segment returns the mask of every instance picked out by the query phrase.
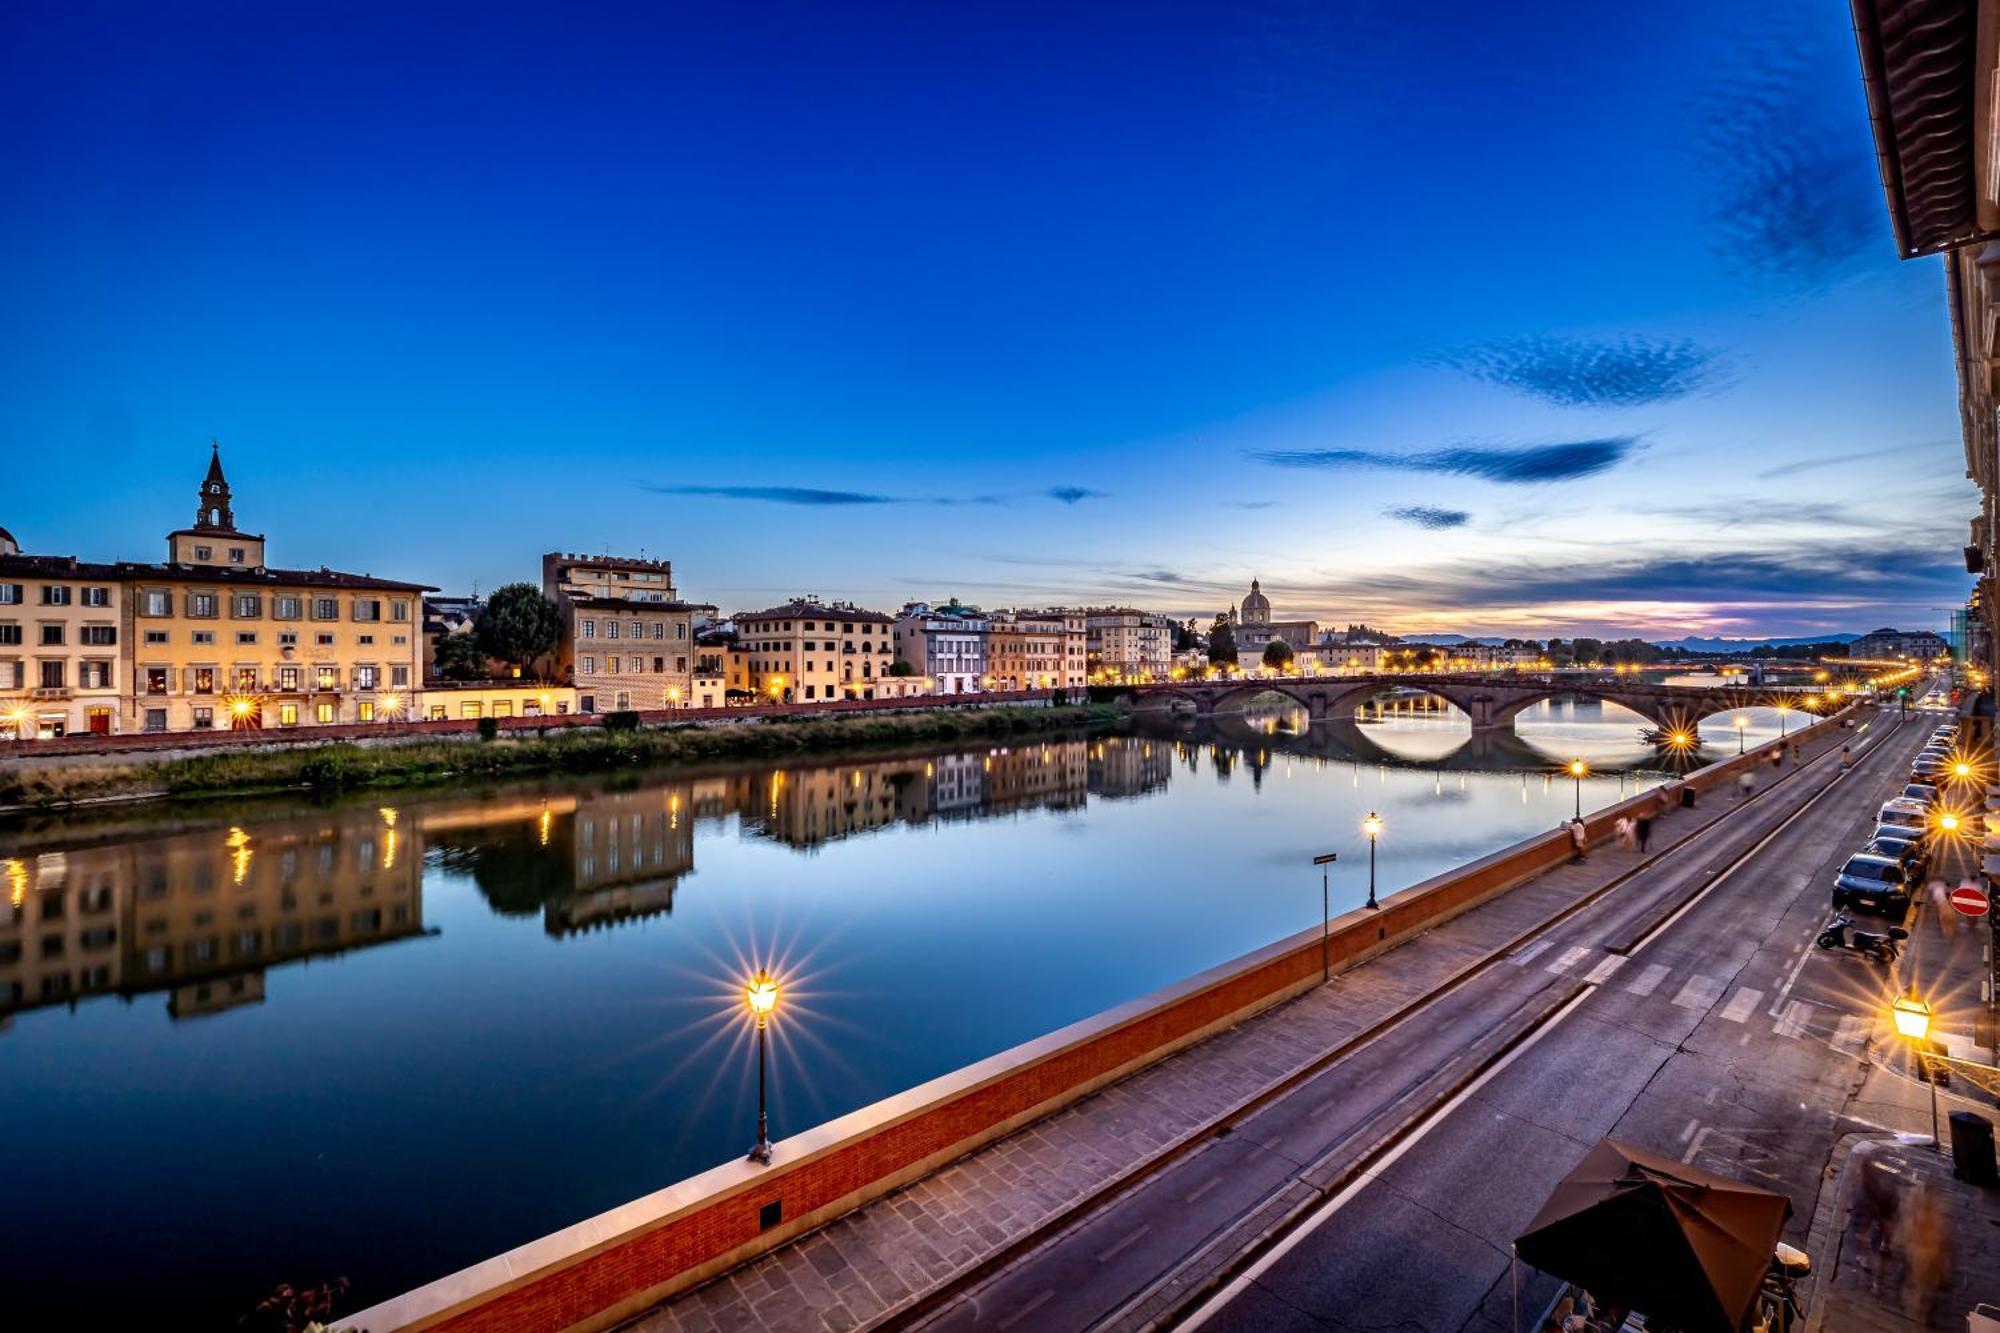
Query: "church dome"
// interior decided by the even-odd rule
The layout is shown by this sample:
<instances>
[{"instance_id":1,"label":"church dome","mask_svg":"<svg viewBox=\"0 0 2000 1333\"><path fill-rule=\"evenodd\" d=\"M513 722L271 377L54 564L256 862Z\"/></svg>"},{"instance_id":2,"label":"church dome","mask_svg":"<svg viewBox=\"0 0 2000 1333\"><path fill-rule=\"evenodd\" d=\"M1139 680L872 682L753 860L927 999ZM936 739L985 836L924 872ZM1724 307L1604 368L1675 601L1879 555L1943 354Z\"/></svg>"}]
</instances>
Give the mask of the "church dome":
<instances>
[{"instance_id":1,"label":"church dome","mask_svg":"<svg viewBox=\"0 0 2000 1333\"><path fill-rule=\"evenodd\" d=\"M1261 624L1269 621L1271 610L1271 602L1261 592L1258 580L1253 579L1250 591L1241 604L1241 618L1245 624Z\"/></svg>"}]
</instances>

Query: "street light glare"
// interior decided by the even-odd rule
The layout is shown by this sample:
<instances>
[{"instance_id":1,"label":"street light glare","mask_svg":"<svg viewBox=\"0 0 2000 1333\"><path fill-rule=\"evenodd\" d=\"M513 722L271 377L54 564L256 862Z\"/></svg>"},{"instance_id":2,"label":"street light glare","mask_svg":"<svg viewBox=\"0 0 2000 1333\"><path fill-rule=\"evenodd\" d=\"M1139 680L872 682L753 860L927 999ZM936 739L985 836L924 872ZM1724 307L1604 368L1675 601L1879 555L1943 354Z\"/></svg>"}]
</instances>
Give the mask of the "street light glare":
<instances>
[{"instance_id":1,"label":"street light glare","mask_svg":"<svg viewBox=\"0 0 2000 1333\"><path fill-rule=\"evenodd\" d=\"M1371 841L1377 838L1383 829L1384 825L1382 820L1377 813L1372 812L1364 819L1362 827L1365 833Z\"/></svg>"},{"instance_id":2,"label":"street light glare","mask_svg":"<svg viewBox=\"0 0 2000 1333\"><path fill-rule=\"evenodd\" d=\"M759 971L745 987L746 1006L760 1021L773 1012L777 1006L779 998L779 984L768 972Z\"/></svg>"},{"instance_id":3,"label":"street light glare","mask_svg":"<svg viewBox=\"0 0 2000 1333\"><path fill-rule=\"evenodd\" d=\"M1897 998L1892 1005L1892 1015L1898 1034L1916 1041L1927 1040L1932 1020L1932 1007L1917 994L1913 983L1904 995Z\"/></svg>"}]
</instances>

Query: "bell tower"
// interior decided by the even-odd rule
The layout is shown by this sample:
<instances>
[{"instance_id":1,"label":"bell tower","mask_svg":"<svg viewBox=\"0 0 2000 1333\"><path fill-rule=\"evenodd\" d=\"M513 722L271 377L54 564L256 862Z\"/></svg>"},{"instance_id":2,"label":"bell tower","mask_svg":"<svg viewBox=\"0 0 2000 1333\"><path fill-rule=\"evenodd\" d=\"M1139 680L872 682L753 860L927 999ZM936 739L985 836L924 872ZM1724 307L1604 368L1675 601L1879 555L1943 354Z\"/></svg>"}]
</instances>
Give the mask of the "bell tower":
<instances>
[{"instance_id":1,"label":"bell tower","mask_svg":"<svg viewBox=\"0 0 2000 1333\"><path fill-rule=\"evenodd\" d=\"M231 532L235 531L231 494L219 457L219 442L212 440L212 456L206 475L200 487L195 525L196 531Z\"/></svg>"}]
</instances>

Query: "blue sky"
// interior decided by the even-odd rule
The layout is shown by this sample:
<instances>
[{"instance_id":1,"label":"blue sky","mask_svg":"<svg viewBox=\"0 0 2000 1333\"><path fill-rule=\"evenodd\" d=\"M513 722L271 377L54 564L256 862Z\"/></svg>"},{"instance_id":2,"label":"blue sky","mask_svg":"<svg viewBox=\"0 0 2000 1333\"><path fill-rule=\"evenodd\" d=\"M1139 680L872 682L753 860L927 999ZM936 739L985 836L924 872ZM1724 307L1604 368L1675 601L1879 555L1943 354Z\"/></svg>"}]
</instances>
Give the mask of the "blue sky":
<instances>
[{"instance_id":1,"label":"blue sky","mask_svg":"<svg viewBox=\"0 0 2000 1333\"><path fill-rule=\"evenodd\" d=\"M1940 266L1893 258L1844 4L1781 5L1422 5L922 4L528 7L13 4L0 21L0 447L12 480L0 516L30 550L155 559L220 438L244 525L270 534L274 562L367 570L463 589L534 577L542 550L611 550L672 558L684 595L738 609L803 591L881 606L954 595L986 604L1120 601L1206 618L1259 575L1282 613L1459 632L1802 633L1941 623L1969 585L1956 564L1974 494L1963 476Z\"/></svg>"}]
</instances>

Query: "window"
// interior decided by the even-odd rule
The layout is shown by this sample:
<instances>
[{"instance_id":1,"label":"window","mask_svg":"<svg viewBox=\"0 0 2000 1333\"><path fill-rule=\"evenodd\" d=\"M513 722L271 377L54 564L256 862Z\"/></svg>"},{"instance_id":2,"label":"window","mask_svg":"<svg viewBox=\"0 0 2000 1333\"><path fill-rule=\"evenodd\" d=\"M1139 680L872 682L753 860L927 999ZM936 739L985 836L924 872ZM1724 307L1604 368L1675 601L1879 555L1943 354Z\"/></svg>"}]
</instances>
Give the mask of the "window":
<instances>
[{"instance_id":1,"label":"window","mask_svg":"<svg viewBox=\"0 0 2000 1333\"><path fill-rule=\"evenodd\" d=\"M652 671L656 674L661 674L664 670L664 657L655 656L652 660Z\"/></svg>"},{"instance_id":2,"label":"window","mask_svg":"<svg viewBox=\"0 0 2000 1333\"><path fill-rule=\"evenodd\" d=\"M279 725L287 727L296 726L298 722L298 705L294 703L280 703L279 708Z\"/></svg>"},{"instance_id":3,"label":"window","mask_svg":"<svg viewBox=\"0 0 2000 1333\"><path fill-rule=\"evenodd\" d=\"M41 601L43 605L62 606L71 605L72 591L67 585L44 585L41 590Z\"/></svg>"},{"instance_id":4,"label":"window","mask_svg":"<svg viewBox=\"0 0 2000 1333\"><path fill-rule=\"evenodd\" d=\"M607 621L606 633L608 638L613 639L617 639L621 637L621 623L615 620Z\"/></svg>"},{"instance_id":5,"label":"window","mask_svg":"<svg viewBox=\"0 0 2000 1333\"><path fill-rule=\"evenodd\" d=\"M17 605L23 601L23 584L14 584L0 583L0 604Z\"/></svg>"},{"instance_id":6,"label":"window","mask_svg":"<svg viewBox=\"0 0 2000 1333\"><path fill-rule=\"evenodd\" d=\"M253 692L258 688L258 675L257 668L253 666L237 668L235 674L235 688L240 691Z\"/></svg>"},{"instance_id":7,"label":"window","mask_svg":"<svg viewBox=\"0 0 2000 1333\"><path fill-rule=\"evenodd\" d=\"M613 655L606 658L606 670L607 674L618 674L620 670L620 666L621 658L616 655Z\"/></svg>"},{"instance_id":8,"label":"window","mask_svg":"<svg viewBox=\"0 0 2000 1333\"><path fill-rule=\"evenodd\" d=\"M238 593L232 597L232 615L236 618L259 618L262 613L262 597L257 593Z\"/></svg>"},{"instance_id":9,"label":"window","mask_svg":"<svg viewBox=\"0 0 2000 1333\"><path fill-rule=\"evenodd\" d=\"M246 548L238 547L231 547L229 550L229 562L239 564L243 563L246 557Z\"/></svg>"},{"instance_id":10,"label":"window","mask_svg":"<svg viewBox=\"0 0 2000 1333\"><path fill-rule=\"evenodd\" d=\"M281 666L278 670L278 680L280 689L289 692L296 692L300 685L300 669L295 666Z\"/></svg>"},{"instance_id":11,"label":"window","mask_svg":"<svg viewBox=\"0 0 2000 1333\"><path fill-rule=\"evenodd\" d=\"M626 691L618 691L615 697L615 705L617 709L622 711L630 709L630 694Z\"/></svg>"},{"instance_id":12,"label":"window","mask_svg":"<svg viewBox=\"0 0 2000 1333\"><path fill-rule=\"evenodd\" d=\"M96 689L112 688L112 663L100 660L82 662L80 670L80 684L83 688Z\"/></svg>"},{"instance_id":13,"label":"window","mask_svg":"<svg viewBox=\"0 0 2000 1333\"><path fill-rule=\"evenodd\" d=\"M511 701L503 700L496 700L493 705L492 716L497 717L511 717L513 713L513 707Z\"/></svg>"},{"instance_id":14,"label":"window","mask_svg":"<svg viewBox=\"0 0 2000 1333\"><path fill-rule=\"evenodd\" d=\"M196 667L190 671L190 687L193 692L199 694L211 694L215 692L216 669L210 667Z\"/></svg>"},{"instance_id":15,"label":"window","mask_svg":"<svg viewBox=\"0 0 2000 1333\"><path fill-rule=\"evenodd\" d=\"M594 656L584 656L581 660L581 671L585 674L595 674L596 670L596 660Z\"/></svg>"},{"instance_id":16,"label":"window","mask_svg":"<svg viewBox=\"0 0 2000 1333\"><path fill-rule=\"evenodd\" d=\"M407 665L393 665L391 669L391 687L404 688L409 685L409 669Z\"/></svg>"},{"instance_id":17,"label":"window","mask_svg":"<svg viewBox=\"0 0 2000 1333\"><path fill-rule=\"evenodd\" d=\"M403 600L396 600L391 603L391 619L398 622L407 622L410 618L410 604Z\"/></svg>"},{"instance_id":18,"label":"window","mask_svg":"<svg viewBox=\"0 0 2000 1333\"><path fill-rule=\"evenodd\" d=\"M330 702L320 702L315 707L315 717L317 722L323 724L330 724L335 722L335 705Z\"/></svg>"},{"instance_id":19,"label":"window","mask_svg":"<svg viewBox=\"0 0 2000 1333\"><path fill-rule=\"evenodd\" d=\"M362 646L372 646L375 642L375 636L371 634L359 634L357 637L357 643Z\"/></svg>"},{"instance_id":20,"label":"window","mask_svg":"<svg viewBox=\"0 0 2000 1333\"><path fill-rule=\"evenodd\" d=\"M277 636L277 641L280 647L296 647L298 640L298 634L294 631L281 631Z\"/></svg>"},{"instance_id":21,"label":"window","mask_svg":"<svg viewBox=\"0 0 2000 1333\"><path fill-rule=\"evenodd\" d=\"M65 641L64 625L59 624L44 624L40 626L40 637L39 642L44 646L62 646Z\"/></svg>"},{"instance_id":22,"label":"window","mask_svg":"<svg viewBox=\"0 0 2000 1333\"><path fill-rule=\"evenodd\" d=\"M675 664L674 669L676 673L685 673L687 669L687 660L685 656L677 656L673 659Z\"/></svg>"},{"instance_id":23,"label":"window","mask_svg":"<svg viewBox=\"0 0 2000 1333\"><path fill-rule=\"evenodd\" d=\"M65 663L59 660L39 662L41 688L49 689L62 688L65 684Z\"/></svg>"},{"instance_id":24,"label":"window","mask_svg":"<svg viewBox=\"0 0 2000 1333\"><path fill-rule=\"evenodd\" d=\"M333 634L329 633L317 633L315 636L315 645L322 647L329 647L333 646L335 640Z\"/></svg>"},{"instance_id":25,"label":"window","mask_svg":"<svg viewBox=\"0 0 2000 1333\"><path fill-rule=\"evenodd\" d=\"M337 688L338 680L338 673L337 668L330 666L316 666L314 670L316 688L323 690L331 690Z\"/></svg>"},{"instance_id":26,"label":"window","mask_svg":"<svg viewBox=\"0 0 2000 1333\"><path fill-rule=\"evenodd\" d=\"M213 708L208 706L198 706L193 709L193 726L197 729L213 729Z\"/></svg>"},{"instance_id":27,"label":"window","mask_svg":"<svg viewBox=\"0 0 2000 1333\"><path fill-rule=\"evenodd\" d=\"M218 599L215 593L196 592L188 594L187 605L187 613L190 617L213 618L218 614Z\"/></svg>"},{"instance_id":28,"label":"window","mask_svg":"<svg viewBox=\"0 0 2000 1333\"><path fill-rule=\"evenodd\" d=\"M273 616L279 619L300 619L302 605L299 597L295 595L275 595L273 599Z\"/></svg>"},{"instance_id":29,"label":"window","mask_svg":"<svg viewBox=\"0 0 2000 1333\"><path fill-rule=\"evenodd\" d=\"M330 597L315 597L312 601L312 618L321 620L338 619L338 602L336 598Z\"/></svg>"},{"instance_id":30,"label":"window","mask_svg":"<svg viewBox=\"0 0 2000 1333\"><path fill-rule=\"evenodd\" d=\"M651 627L651 636L655 639L663 639L665 626L663 622L654 622ZM684 627L677 625L676 628L678 631ZM681 637L678 633L676 637Z\"/></svg>"},{"instance_id":31,"label":"window","mask_svg":"<svg viewBox=\"0 0 2000 1333\"><path fill-rule=\"evenodd\" d=\"M675 639L680 640L685 639L688 626L683 622L677 622L675 625Z\"/></svg>"},{"instance_id":32,"label":"window","mask_svg":"<svg viewBox=\"0 0 2000 1333\"><path fill-rule=\"evenodd\" d=\"M365 700L357 703L357 716L359 721L368 722L375 720L375 705L373 701Z\"/></svg>"},{"instance_id":33,"label":"window","mask_svg":"<svg viewBox=\"0 0 2000 1333\"><path fill-rule=\"evenodd\" d=\"M17 623L0 623L0 645L20 645L23 641L21 626Z\"/></svg>"},{"instance_id":34,"label":"window","mask_svg":"<svg viewBox=\"0 0 2000 1333\"><path fill-rule=\"evenodd\" d=\"M238 631L235 637L236 644L240 646L248 646L257 644L257 633L253 631Z\"/></svg>"},{"instance_id":35,"label":"window","mask_svg":"<svg viewBox=\"0 0 2000 1333\"><path fill-rule=\"evenodd\" d=\"M481 717L483 713L483 705L477 701L462 701L460 714L462 718L472 719Z\"/></svg>"},{"instance_id":36,"label":"window","mask_svg":"<svg viewBox=\"0 0 2000 1333\"><path fill-rule=\"evenodd\" d=\"M586 619L581 622L582 633L581 637L585 639L594 639L596 635L596 622L592 619Z\"/></svg>"},{"instance_id":37,"label":"window","mask_svg":"<svg viewBox=\"0 0 2000 1333\"><path fill-rule=\"evenodd\" d=\"M165 709L152 708L144 711L143 729L148 732L162 732L166 731L167 714Z\"/></svg>"},{"instance_id":38,"label":"window","mask_svg":"<svg viewBox=\"0 0 2000 1333\"><path fill-rule=\"evenodd\" d=\"M435 721L441 721L446 720L448 715L446 706L442 704L431 704L428 711L428 720Z\"/></svg>"},{"instance_id":39,"label":"window","mask_svg":"<svg viewBox=\"0 0 2000 1333\"><path fill-rule=\"evenodd\" d=\"M379 670L377 666L371 665L359 665L354 668L353 677L354 687L359 690L372 690L377 687Z\"/></svg>"},{"instance_id":40,"label":"window","mask_svg":"<svg viewBox=\"0 0 2000 1333\"><path fill-rule=\"evenodd\" d=\"M91 646L109 646L117 643L117 630L115 626L105 625L87 625L82 628L81 643Z\"/></svg>"},{"instance_id":41,"label":"window","mask_svg":"<svg viewBox=\"0 0 2000 1333\"><path fill-rule=\"evenodd\" d=\"M150 695L164 695L168 693L169 669L162 667L148 667L144 671L145 692Z\"/></svg>"},{"instance_id":42,"label":"window","mask_svg":"<svg viewBox=\"0 0 2000 1333\"><path fill-rule=\"evenodd\" d=\"M198 545L193 548L194 558L199 561L207 561L212 559L212 548L206 545Z\"/></svg>"},{"instance_id":43,"label":"window","mask_svg":"<svg viewBox=\"0 0 2000 1333\"><path fill-rule=\"evenodd\" d=\"M352 618L357 621L380 621L381 603L379 599L368 599L356 598L352 604Z\"/></svg>"}]
</instances>

